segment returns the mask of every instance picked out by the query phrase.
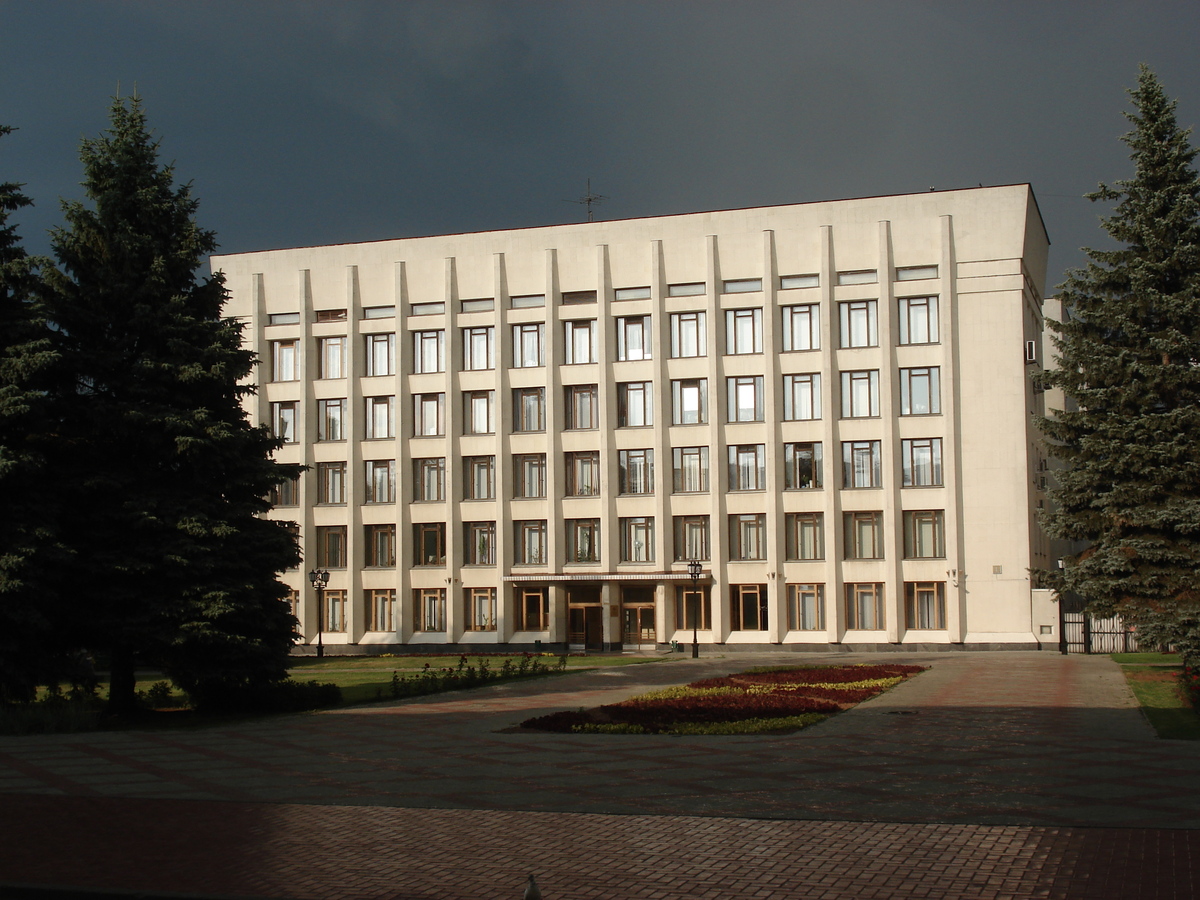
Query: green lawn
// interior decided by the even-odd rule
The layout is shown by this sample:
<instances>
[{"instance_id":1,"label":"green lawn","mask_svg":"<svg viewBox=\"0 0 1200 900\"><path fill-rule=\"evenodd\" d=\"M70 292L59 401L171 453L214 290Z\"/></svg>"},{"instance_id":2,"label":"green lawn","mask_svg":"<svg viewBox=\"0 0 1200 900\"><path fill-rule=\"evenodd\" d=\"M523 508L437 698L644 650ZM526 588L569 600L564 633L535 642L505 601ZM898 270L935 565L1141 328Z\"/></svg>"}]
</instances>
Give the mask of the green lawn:
<instances>
[{"instance_id":1,"label":"green lawn","mask_svg":"<svg viewBox=\"0 0 1200 900\"><path fill-rule=\"evenodd\" d=\"M1181 672L1181 664L1178 655L1157 653L1129 653L1125 654L1112 654L1112 658L1121 665L1123 673L1146 717L1160 738L1188 740L1200 740L1200 717L1187 701L1178 683L1178 677Z\"/></svg>"}]
</instances>

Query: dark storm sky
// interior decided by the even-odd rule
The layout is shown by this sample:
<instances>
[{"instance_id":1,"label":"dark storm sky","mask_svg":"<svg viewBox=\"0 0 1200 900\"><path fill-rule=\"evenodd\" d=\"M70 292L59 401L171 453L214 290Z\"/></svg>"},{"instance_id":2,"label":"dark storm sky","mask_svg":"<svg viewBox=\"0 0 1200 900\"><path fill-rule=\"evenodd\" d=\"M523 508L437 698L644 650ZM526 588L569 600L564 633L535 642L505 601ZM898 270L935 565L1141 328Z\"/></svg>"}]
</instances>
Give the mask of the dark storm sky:
<instances>
[{"instance_id":1,"label":"dark storm sky","mask_svg":"<svg viewBox=\"0 0 1200 900\"><path fill-rule=\"evenodd\" d=\"M1129 176L1123 110L1140 61L1159 73L1186 126L1200 120L1200 3L1034 2L525 2L175 2L0 0L0 122L21 129L0 142L0 180L22 181L39 206L17 217L28 250L46 252L46 230L60 221L58 198L80 198L79 139L102 131L111 96L138 88L167 159L201 198L201 224L217 231L223 252L580 221L584 210L563 200L582 195L586 177L607 199L597 217L615 218L1028 181L1034 186L1053 244L1049 285L1083 259L1078 247L1103 244L1096 218L1103 210L1080 197L1099 183Z\"/></svg>"}]
</instances>

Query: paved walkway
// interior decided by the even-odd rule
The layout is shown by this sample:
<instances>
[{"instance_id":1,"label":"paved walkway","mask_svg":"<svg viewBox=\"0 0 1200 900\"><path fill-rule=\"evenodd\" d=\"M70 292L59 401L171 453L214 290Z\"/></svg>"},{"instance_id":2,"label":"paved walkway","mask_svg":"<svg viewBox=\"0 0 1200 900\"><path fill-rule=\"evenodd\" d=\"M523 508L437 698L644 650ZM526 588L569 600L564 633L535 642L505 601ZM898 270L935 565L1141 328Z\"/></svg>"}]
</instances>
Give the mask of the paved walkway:
<instances>
[{"instance_id":1,"label":"paved walkway","mask_svg":"<svg viewBox=\"0 0 1200 900\"><path fill-rule=\"evenodd\" d=\"M929 663L930 671L841 716L794 735L725 738L527 734L511 730L523 719L545 711L611 702L648 688L731 671L775 657L733 657L609 669L465 693L202 731L134 732L0 739L0 883L68 885L235 896L449 898L519 897L526 870L538 872L548 899L594 897L1200 897L1200 791L1200 744L1157 740L1140 715L1117 667L1105 658L999 653L889 654L886 660ZM857 662L869 658L833 653L820 659Z\"/></svg>"}]
</instances>

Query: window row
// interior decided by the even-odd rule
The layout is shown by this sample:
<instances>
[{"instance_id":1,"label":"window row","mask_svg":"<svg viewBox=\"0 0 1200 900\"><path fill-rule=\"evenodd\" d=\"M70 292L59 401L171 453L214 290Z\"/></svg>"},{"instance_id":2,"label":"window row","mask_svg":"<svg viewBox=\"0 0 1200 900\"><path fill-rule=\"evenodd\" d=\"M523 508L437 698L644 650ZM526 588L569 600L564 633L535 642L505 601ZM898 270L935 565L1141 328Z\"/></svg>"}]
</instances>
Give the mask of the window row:
<instances>
[{"instance_id":1,"label":"window row","mask_svg":"<svg viewBox=\"0 0 1200 900\"><path fill-rule=\"evenodd\" d=\"M901 345L933 344L939 341L938 300L937 296L898 299L897 342ZM840 348L878 347L878 300L838 302L838 335ZM820 304L796 304L782 307L780 323L782 352L817 350L821 349ZM764 347L763 308L725 309L725 355L762 354ZM671 358L702 357L708 355L708 332L706 311L669 313L669 354ZM653 339L651 315L620 316L615 319L615 361L634 361L651 359ZM595 319L574 319L563 322L564 365L593 364L599 361L599 322ZM463 371L491 370L497 367L495 325L460 328ZM513 369L545 366L545 322L511 324ZM411 331L413 374L445 372L447 363L445 329ZM365 376L396 375L396 333L378 333L365 336ZM317 337L317 379L336 379L348 377L347 336ZM299 380L299 338L271 341L271 381L283 382Z\"/></svg>"},{"instance_id":2,"label":"window row","mask_svg":"<svg viewBox=\"0 0 1200 900\"><path fill-rule=\"evenodd\" d=\"M940 371L938 367L900 368L900 415L905 416L940 415ZM844 419L880 416L879 370L841 371L841 415ZM765 400L763 376L733 376L726 378L726 423L764 422ZM821 373L783 375L783 420L808 421L821 419ZM671 425L706 424L711 416L707 378L671 380ZM646 427L654 424L654 383L647 381L617 383L617 427ZM564 427L568 430L592 430L599 427L599 400L597 384L565 386ZM546 389L542 387L512 388L512 432L543 432L546 428ZM442 392L412 394L413 437L446 435L446 394ZM497 433L495 390L462 392L463 432L468 435ZM317 441L343 441L349 439L347 398L317 399ZM396 437L396 405L394 396L365 397L365 439L390 439ZM272 432L286 444L300 441L297 428L299 401L279 401L271 403Z\"/></svg>"},{"instance_id":3,"label":"window row","mask_svg":"<svg viewBox=\"0 0 1200 900\"><path fill-rule=\"evenodd\" d=\"M942 442L939 437L901 440L902 487L942 486ZM821 442L785 443L783 490L812 490L824 487L823 455ZM881 441L842 442L842 488L878 488L882 486ZM763 491L767 488L765 443L727 446L727 491ZM710 490L709 447L708 446L671 448L672 493L704 493ZM653 448L617 450L618 475L617 490L619 494L650 494L656 492L654 452ZM564 454L566 497L600 496L602 475L599 451L579 451ZM544 498L548 493L546 454L517 454L513 456L513 498ZM414 458L412 502L446 501L446 457ZM491 500L496 498L496 458L492 456L463 457L464 500ZM396 502L395 460L366 460L364 464L364 503L372 504ZM340 505L349 503L346 462L317 462L315 471L318 504ZM288 479L274 486L269 499L274 507L299 506L299 480Z\"/></svg>"},{"instance_id":4,"label":"window row","mask_svg":"<svg viewBox=\"0 0 1200 900\"><path fill-rule=\"evenodd\" d=\"M905 582L904 587L904 624L907 630L946 630L945 582ZM882 630L887 626L883 583L849 583L844 586L844 619L847 630ZM826 631L826 585L819 583L795 583L786 585L786 614L788 631ZM735 584L729 586L729 620L732 631L766 631L769 625L768 585L762 584ZM515 631L545 631L550 627L549 592L546 586L521 586L514 591L513 622ZM711 589L676 586L674 600L674 620L679 630L712 630ZM413 588L410 620L415 632L445 632L447 628L447 588ZM461 598L464 628L472 633L497 630L497 593L494 587L464 587ZM364 625L367 632L395 633L399 628L395 589L368 589L363 592ZM348 629L347 590L323 590L322 631L338 633ZM292 613L298 614L298 598L293 592Z\"/></svg>"},{"instance_id":5,"label":"window row","mask_svg":"<svg viewBox=\"0 0 1200 900\"><path fill-rule=\"evenodd\" d=\"M903 511L903 553L905 559L945 558L944 514L942 510ZM843 558L849 560L883 559L884 553L883 512L844 512L843 517ZM825 560L825 533L823 512L787 513L784 518L786 560L792 561ZM765 513L730 514L728 518L729 559L742 561L765 560L770 555ZM673 517L673 558L678 561L711 559L709 515L694 515ZM618 521L620 562L655 562L654 517L621 517ZM602 563L600 518L564 519L567 563ZM547 520L519 520L513 523L515 565L548 565ZM412 566L444 566L446 562L446 522L431 522L412 525ZM464 565L496 566L496 522L474 521L463 523ZM392 567L396 565L396 524L364 525L364 567ZM346 568L349 563L347 552L347 525L316 526L316 565L325 568Z\"/></svg>"}]
</instances>

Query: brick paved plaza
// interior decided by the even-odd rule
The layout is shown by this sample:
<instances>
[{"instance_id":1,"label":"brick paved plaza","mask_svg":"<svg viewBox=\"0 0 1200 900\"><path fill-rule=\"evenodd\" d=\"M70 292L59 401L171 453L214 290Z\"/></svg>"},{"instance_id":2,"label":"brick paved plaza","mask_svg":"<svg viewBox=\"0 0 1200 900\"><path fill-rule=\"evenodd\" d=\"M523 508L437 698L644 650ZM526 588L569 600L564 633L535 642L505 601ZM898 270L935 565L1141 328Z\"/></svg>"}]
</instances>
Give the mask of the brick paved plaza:
<instances>
[{"instance_id":1,"label":"brick paved plaza","mask_svg":"<svg viewBox=\"0 0 1200 900\"><path fill-rule=\"evenodd\" d=\"M512 726L540 712L613 701L644 690L772 661L867 661L855 654L734 656L581 672L556 679L205 730L0 738L0 885L68 888L225 897L519 899L528 872L536 872L547 899L728 897L881 898L1190 898L1200 895L1200 745L1155 738L1111 660L1041 652L887 654L886 660L930 664L931 670L842 716L795 735L757 737L577 736L517 733Z\"/></svg>"}]
</instances>

